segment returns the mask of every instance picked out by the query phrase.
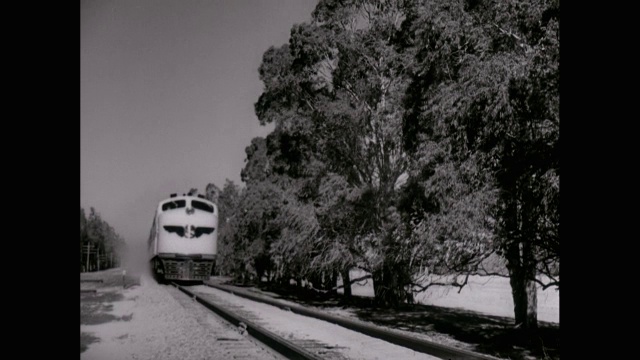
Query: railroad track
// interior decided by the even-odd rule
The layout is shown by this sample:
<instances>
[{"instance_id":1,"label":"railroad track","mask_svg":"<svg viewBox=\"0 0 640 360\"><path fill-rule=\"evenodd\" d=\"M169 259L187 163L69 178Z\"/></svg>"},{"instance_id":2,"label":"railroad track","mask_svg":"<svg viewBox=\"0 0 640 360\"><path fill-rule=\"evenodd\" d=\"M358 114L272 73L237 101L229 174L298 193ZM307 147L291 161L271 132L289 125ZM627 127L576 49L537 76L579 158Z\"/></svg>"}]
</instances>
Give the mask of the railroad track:
<instances>
[{"instance_id":1,"label":"railroad track","mask_svg":"<svg viewBox=\"0 0 640 360\"><path fill-rule=\"evenodd\" d=\"M321 344L311 341L291 341L261 326L258 319L250 313L242 310L241 308L228 303L214 300L210 297L195 291L193 286L182 286L175 283L171 284L193 299L237 327L241 333L245 333L261 343L262 343L288 359L314 360L329 359L345 359L337 354L333 353Z\"/></svg>"},{"instance_id":2,"label":"railroad track","mask_svg":"<svg viewBox=\"0 0 640 360\"><path fill-rule=\"evenodd\" d=\"M367 340L357 340L361 346L370 347L380 346L380 339L397 346L387 344L386 348L393 347L397 354L395 358L408 357L430 359L450 359L493 360L497 358L414 338L372 325L365 324L326 314L306 308L289 304L285 304L270 298L249 293L238 289L216 284L210 284L186 287L174 284L178 289L231 323L247 332L247 334L290 359L350 359L348 348L324 342L320 340L304 338L299 336L284 336L278 333L277 325L269 324L269 320L265 320L251 311L247 310L247 306L237 305L242 301L238 298L228 298L234 295L256 302L279 307L293 315L322 320L315 327L340 325L343 331L357 334L348 336L358 336ZM330 328L326 332L337 332ZM386 355L393 357L393 352ZM215 291L223 291L216 295ZM294 319L289 322L298 322ZM270 326L271 330L266 328Z\"/></svg>"},{"instance_id":3,"label":"railroad track","mask_svg":"<svg viewBox=\"0 0 640 360\"><path fill-rule=\"evenodd\" d=\"M269 347L253 338L242 333L238 327L231 326L228 321L212 314L210 310L194 301L193 297L187 289L181 288L175 284L171 284L167 289L170 295L186 310L192 315L197 322L208 334L207 336L213 341L207 342L207 348L193 348L189 355L194 359L245 359L268 360L281 360L286 359L286 357Z\"/></svg>"}]
</instances>

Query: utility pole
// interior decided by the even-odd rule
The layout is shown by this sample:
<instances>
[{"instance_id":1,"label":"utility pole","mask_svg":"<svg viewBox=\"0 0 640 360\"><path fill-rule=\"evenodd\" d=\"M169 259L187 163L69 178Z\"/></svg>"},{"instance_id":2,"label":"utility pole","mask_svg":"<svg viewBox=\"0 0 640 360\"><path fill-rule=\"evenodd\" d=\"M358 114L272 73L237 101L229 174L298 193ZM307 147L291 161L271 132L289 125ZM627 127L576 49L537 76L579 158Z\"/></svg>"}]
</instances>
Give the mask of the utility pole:
<instances>
[{"instance_id":1,"label":"utility pole","mask_svg":"<svg viewBox=\"0 0 640 360\"><path fill-rule=\"evenodd\" d=\"M89 242L87 246L87 260L86 271L88 272L90 270L89 265L89 261L90 251L91 243Z\"/></svg>"}]
</instances>

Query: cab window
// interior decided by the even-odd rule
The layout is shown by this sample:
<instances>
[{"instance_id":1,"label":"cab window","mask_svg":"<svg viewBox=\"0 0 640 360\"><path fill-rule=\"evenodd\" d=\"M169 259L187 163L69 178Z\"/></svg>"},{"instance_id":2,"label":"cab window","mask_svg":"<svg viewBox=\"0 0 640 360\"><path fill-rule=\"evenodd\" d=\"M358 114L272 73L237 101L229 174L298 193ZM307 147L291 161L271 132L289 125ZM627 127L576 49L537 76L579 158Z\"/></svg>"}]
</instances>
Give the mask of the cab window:
<instances>
[{"instance_id":1,"label":"cab window","mask_svg":"<svg viewBox=\"0 0 640 360\"><path fill-rule=\"evenodd\" d=\"M211 205L200 201L194 200L193 200L191 204L193 208L201 210L212 213L214 212L214 207Z\"/></svg>"},{"instance_id":2,"label":"cab window","mask_svg":"<svg viewBox=\"0 0 640 360\"><path fill-rule=\"evenodd\" d=\"M172 200L174 201L169 201L163 204L162 207L162 211L172 210L173 209L182 208L186 207L186 201L184 200Z\"/></svg>"}]
</instances>

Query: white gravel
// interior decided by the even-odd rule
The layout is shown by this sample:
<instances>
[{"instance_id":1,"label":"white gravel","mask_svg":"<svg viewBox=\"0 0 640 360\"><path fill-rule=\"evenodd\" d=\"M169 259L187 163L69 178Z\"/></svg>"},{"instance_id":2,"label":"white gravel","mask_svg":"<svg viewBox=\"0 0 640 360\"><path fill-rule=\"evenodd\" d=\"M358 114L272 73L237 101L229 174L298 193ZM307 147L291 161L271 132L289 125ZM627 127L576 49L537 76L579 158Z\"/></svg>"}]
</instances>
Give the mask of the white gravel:
<instances>
[{"instance_id":1,"label":"white gravel","mask_svg":"<svg viewBox=\"0 0 640 360\"><path fill-rule=\"evenodd\" d=\"M184 360L227 359L236 356L253 359L274 359L273 354L265 351L250 343L230 326L212 320L204 321L201 313L188 310L170 294L170 289L159 285L152 279L142 276L140 285L123 291L125 300L113 302L113 309L110 314L116 316L132 316L129 321L120 320L94 325L81 325L81 333L87 333L99 338L99 342L89 344L88 349L80 354L82 360L125 360L129 359L142 360L146 359L153 360L175 359ZM235 350L231 350L225 344L235 345ZM221 339L229 339L234 338L233 342ZM241 350L237 349L240 344Z\"/></svg>"}]
</instances>

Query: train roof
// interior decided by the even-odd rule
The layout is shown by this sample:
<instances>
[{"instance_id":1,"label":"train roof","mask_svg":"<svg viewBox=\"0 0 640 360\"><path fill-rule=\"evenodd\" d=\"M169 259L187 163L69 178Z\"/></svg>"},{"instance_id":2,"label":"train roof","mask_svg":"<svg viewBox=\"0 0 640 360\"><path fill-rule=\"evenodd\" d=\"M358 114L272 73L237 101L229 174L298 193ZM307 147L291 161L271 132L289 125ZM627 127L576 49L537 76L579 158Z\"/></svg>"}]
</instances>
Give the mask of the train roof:
<instances>
[{"instance_id":1,"label":"train roof","mask_svg":"<svg viewBox=\"0 0 640 360\"><path fill-rule=\"evenodd\" d=\"M163 201L174 199L185 198L194 198L209 202L211 202L210 200L206 199L206 197L205 196L200 194L194 195L182 194L182 195L174 193L175 194L171 194L169 198L164 199Z\"/></svg>"},{"instance_id":2,"label":"train roof","mask_svg":"<svg viewBox=\"0 0 640 360\"><path fill-rule=\"evenodd\" d=\"M199 195L190 195L184 194L180 195L176 194L171 194L170 197L162 200L158 203L158 208L159 210L162 206L162 205L168 202L182 199L187 200L191 199L192 200L197 200L212 205L216 208L217 208L217 204L207 199L202 195L198 194Z\"/></svg>"}]
</instances>

